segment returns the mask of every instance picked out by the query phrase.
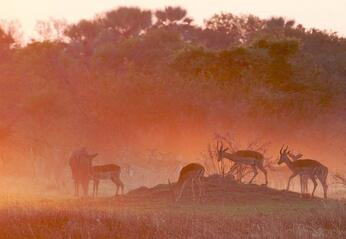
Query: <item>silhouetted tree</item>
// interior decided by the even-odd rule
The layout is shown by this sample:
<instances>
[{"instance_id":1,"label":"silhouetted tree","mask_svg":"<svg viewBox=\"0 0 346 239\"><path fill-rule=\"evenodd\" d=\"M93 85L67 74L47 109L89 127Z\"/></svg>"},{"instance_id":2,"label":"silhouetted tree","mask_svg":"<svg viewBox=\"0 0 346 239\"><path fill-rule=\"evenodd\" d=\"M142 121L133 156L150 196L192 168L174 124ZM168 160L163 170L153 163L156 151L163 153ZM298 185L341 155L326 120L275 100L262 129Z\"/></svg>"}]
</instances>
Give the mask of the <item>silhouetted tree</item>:
<instances>
[{"instance_id":1,"label":"silhouetted tree","mask_svg":"<svg viewBox=\"0 0 346 239\"><path fill-rule=\"evenodd\" d=\"M157 19L159 24L163 24L167 25L176 23L181 22L183 22L187 24L191 23L192 19L186 17L187 15L187 11L184 9L180 7L169 7L171 6L167 7L163 10L157 10L155 13L155 15Z\"/></svg>"},{"instance_id":2,"label":"silhouetted tree","mask_svg":"<svg viewBox=\"0 0 346 239\"><path fill-rule=\"evenodd\" d=\"M100 19L104 27L112 31L118 32L125 37L136 36L147 29L152 25L152 15L151 11L147 10L143 10L136 8L121 7L119 8L105 13L105 17Z\"/></svg>"},{"instance_id":3,"label":"silhouetted tree","mask_svg":"<svg viewBox=\"0 0 346 239\"><path fill-rule=\"evenodd\" d=\"M171 145L183 149L187 145L186 139L197 138L206 133L237 126L260 132L276 132L280 135L297 132L315 139L317 134L331 135L341 128L346 129L342 116L346 117L342 107L346 98L346 50L346 40L334 33L305 27L285 18L262 19L251 15L241 16L225 13L215 15L202 26L193 23L184 9L177 7L169 7L155 12L155 18L151 11L130 7L122 7L66 26L58 20L38 23L38 29L41 36L24 45L19 45L15 36L5 28L0 28L0 87L2 91L0 98L0 127L9 152L17 152L25 155L24 148L33 147L38 139L44 139L47 145L56 145L69 151L84 144L111 150L116 144L118 148L138 143L142 148L148 145L157 147ZM47 152L43 153L44 157L49 157L50 146L43 146ZM6 135L10 129L10 138Z\"/></svg>"}]
</instances>

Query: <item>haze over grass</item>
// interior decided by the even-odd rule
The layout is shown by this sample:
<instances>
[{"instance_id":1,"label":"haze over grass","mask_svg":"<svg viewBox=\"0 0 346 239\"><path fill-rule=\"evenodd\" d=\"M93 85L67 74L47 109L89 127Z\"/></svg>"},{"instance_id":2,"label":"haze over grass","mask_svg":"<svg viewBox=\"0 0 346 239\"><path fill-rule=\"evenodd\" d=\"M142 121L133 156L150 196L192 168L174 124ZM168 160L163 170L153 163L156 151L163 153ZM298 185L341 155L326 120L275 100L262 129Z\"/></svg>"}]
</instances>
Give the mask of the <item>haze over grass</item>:
<instances>
[{"instance_id":1,"label":"haze over grass","mask_svg":"<svg viewBox=\"0 0 346 239\"><path fill-rule=\"evenodd\" d=\"M3 162L0 170L3 175L56 178L67 170L67 158L74 149L84 146L100 154L99 163L121 160L128 163L163 168L172 161L191 161L196 159L214 133L231 132L241 142L248 142L257 137L272 142L268 156L276 157L280 145L286 144L310 157L318 160L331 167L342 165L343 153L341 149L345 140L345 88L346 42L344 38L315 29L307 29L291 20L281 18L261 19L255 16L238 16L226 13L213 16L202 26L195 24L184 9L168 7L157 11L144 10L137 8L120 8L108 11L92 19L87 19L71 25L58 21L42 22L39 26L41 37L25 46L16 45L15 39L4 30L0 32L0 85L2 92L0 99L0 139ZM167 161L150 160L150 148L171 156Z\"/></svg>"}]
</instances>

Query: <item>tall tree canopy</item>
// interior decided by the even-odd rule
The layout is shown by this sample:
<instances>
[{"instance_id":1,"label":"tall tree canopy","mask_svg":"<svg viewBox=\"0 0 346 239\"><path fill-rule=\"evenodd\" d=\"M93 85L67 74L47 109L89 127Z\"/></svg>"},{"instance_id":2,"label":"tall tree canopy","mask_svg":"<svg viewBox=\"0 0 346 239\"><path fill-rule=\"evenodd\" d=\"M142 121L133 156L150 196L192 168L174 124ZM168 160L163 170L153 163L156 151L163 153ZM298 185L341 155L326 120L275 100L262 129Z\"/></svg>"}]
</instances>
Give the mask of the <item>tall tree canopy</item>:
<instances>
[{"instance_id":1,"label":"tall tree canopy","mask_svg":"<svg viewBox=\"0 0 346 239\"><path fill-rule=\"evenodd\" d=\"M164 9L153 11L132 7L123 7L103 13L92 19L85 19L73 24L67 24L63 21L41 22L37 28L42 37L24 45L16 44L13 36L0 27L0 88L4 89L0 97L0 140L14 147L31 148L39 138L48 144L68 149L82 144L111 149L125 145L154 146L184 150L191 137L202 144L200 140L204 134L234 127L262 133L288 137L300 136L307 140L320 139L321 145L327 138L344 137L339 134L346 131L344 104L346 97L346 39L335 34L315 29L307 29L291 20L280 18L261 19L253 15L239 16L229 13L216 14L200 26L193 23L186 10L179 7L168 7Z\"/></svg>"}]
</instances>

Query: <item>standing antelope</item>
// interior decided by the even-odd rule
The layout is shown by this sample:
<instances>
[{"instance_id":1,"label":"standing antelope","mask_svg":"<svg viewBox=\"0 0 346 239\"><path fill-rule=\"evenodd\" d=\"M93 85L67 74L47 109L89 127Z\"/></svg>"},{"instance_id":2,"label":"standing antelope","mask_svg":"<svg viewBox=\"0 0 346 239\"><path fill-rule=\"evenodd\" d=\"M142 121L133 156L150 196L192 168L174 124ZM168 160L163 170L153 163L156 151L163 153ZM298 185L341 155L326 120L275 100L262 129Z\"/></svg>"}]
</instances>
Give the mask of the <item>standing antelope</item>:
<instances>
[{"instance_id":1,"label":"standing antelope","mask_svg":"<svg viewBox=\"0 0 346 239\"><path fill-rule=\"evenodd\" d=\"M233 153L229 153L227 152L228 148L224 149L223 150L223 146L222 142L219 148L219 142L217 142L217 152L218 156L217 160L220 161L224 158L232 161L236 164L234 165L233 165L231 169L236 166L243 165L251 166L254 173L253 178L249 181L249 185L251 183L258 174L257 168L262 171L265 177L265 185L269 184L268 183L267 172L263 165L264 161L264 156L260 153L255 151L249 150L240 150Z\"/></svg>"},{"instance_id":2,"label":"standing antelope","mask_svg":"<svg viewBox=\"0 0 346 239\"><path fill-rule=\"evenodd\" d=\"M305 194L308 193L308 176L306 175L300 175L300 182L301 190L301 194ZM290 153L287 155L294 161L299 160L301 159L303 155L299 153L300 154L296 154Z\"/></svg>"},{"instance_id":3,"label":"standing antelope","mask_svg":"<svg viewBox=\"0 0 346 239\"><path fill-rule=\"evenodd\" d=\"M185 188L187 184L187 183L191 183L192 192L193 198L194 201L195 199L194 183L195 185L196 183L199 188L199 198L201 198L202 194L202 184L201 180L204 175L205 171L205 169L202 165L195 163L191 163L182 168L180 171L178 182L174 185L172 187L170 181L169 184L174 195L175 201L179 201Z\"/></svg>"},{"instance_id":4,"label":"standing antelope","mask_svg":"<svg viewBox=\"0 0 346 239\"><path fill-rule=\"evenodd\" d=\"M110 179L116 186L117 187L115 196L116 195L118 195L119 189L120 187L122 195L124 192L124 185L120 178L121 169L118 165L112 164L106 164L108 165L103 165L93 166L92 169L93 190L93 197L97 196L98 192L98 188L100 180L105 180Z\"/></svg>"},{"instance_id":5,"label":"standing antelope","mask_svg":"<svg viewBox=\"0 0 346 239\"><path fill-rule=\"evenodd\" d=\"M324 198L327 198L327 192L328 186L326 182L326 181L328 174L328 168L323 165L317 161L309 159L302 159L295 161L291 161L289 157L288 156L290 152L286 150L288 150L288 145L285 150L283 150L283 146L280 150L280 158L278 164L280 164L285 163L292 172L293 173L289 178L286 191L287 190L289 190L290 182L295 176L300 175L302 176L305 175L313 181L314 187L311 196L314 197L314 193L316 189L317 185L316 177L317 178L318 178L321 183L323 187L324 194Z\"/></svg>"}]
</instances>

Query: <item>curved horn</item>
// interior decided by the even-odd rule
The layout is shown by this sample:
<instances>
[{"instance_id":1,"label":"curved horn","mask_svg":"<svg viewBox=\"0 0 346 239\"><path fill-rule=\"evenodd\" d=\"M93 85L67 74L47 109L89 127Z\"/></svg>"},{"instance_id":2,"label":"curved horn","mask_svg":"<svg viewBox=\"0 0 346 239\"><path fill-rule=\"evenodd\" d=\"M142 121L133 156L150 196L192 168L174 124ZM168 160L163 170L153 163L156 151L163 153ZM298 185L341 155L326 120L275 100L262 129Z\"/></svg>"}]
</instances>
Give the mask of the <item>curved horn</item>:
<instances>
[{"instance_id":1,"label":"curved horn","mask_svg":"<svg viewBox=\"0 0 346 239\"><path fill-rule=\"evenodd\" d=\"M284 152L282 151L284 146L283 144L280 150L280 154L282 154Z\"/></svg>"},{"instance_id":2,"label":"curved horn","mask_svg":"<svg viewBox=\"0 0 346 239\"><path fill-rule=\"evenodd\" d=\"M284 153L287 153L288 147L288 145L287 145L284 151Z\"/></svg>"}]
</instances>

